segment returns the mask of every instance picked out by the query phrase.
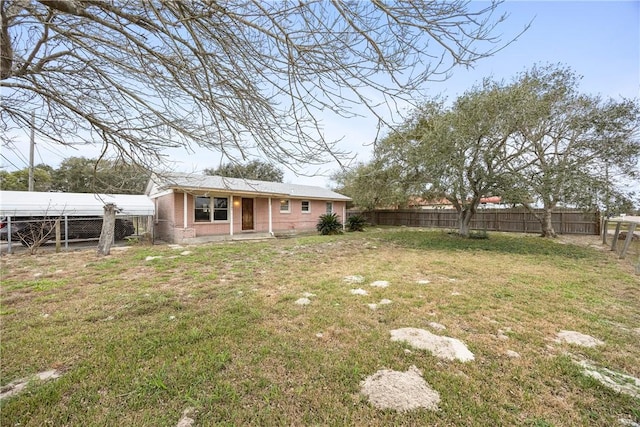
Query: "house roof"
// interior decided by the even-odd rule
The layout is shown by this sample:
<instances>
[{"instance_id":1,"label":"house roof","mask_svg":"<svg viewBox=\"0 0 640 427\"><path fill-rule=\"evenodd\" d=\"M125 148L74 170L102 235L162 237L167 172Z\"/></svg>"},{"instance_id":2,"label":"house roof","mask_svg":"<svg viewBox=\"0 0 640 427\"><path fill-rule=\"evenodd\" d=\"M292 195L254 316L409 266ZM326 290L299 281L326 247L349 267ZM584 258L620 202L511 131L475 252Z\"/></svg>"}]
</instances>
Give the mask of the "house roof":
<instances>
[{"instance_id":1,"label":"house roof","mask_svg":"<svg viewBox=\"0 0 640 427\"><path fill-rule=\"evenodd\" d=\"M198 192L211 192L215 191L232 194L238 194L259 195L277 197L300 198L317 199L339 201L350 201L350 198L325 188L314 186L253 180L217 176L177 173L157 175L152 176L146 190L146 194L153 198L168 190L174 190Z\"/></svg>"},{"instance_id":2,"label":"house roof","mask_svg":"<svg viewBox=\"0 0 640 427\"><path fill-rule=\"evenodd\" d=\"M0 216L7 216L81 216L102 216L104 212L104 206L108 203L114 203L119 210L117 216L149 216L155 214L155 204L145 195L74 193L11 191L0 191Z\"/></svg>"}]
</instances>

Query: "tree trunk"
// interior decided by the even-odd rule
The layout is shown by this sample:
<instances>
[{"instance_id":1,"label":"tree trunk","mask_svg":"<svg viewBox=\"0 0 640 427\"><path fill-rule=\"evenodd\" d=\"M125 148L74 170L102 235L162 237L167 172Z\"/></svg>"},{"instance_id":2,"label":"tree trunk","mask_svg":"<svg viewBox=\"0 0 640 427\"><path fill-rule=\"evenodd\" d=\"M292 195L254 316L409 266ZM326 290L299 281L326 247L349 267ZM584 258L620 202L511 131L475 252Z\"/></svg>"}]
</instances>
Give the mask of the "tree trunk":
<instances>
[{"instance_id":1,"label":"tree trunk","mask_svg":"<svg viewBox=\"0 0 640 427\"><path fill-rule=\"evenodd\" d=\"M554 238L558 236L557 235L553 227L552 220L552 209L545 207L543 215L541 219L542 237Z\"/></svg>"},{"instance_id":2,"label":"tree trunk","mask_svg":"<svg viewBox=\"0 0 640 427\"><path fill-rule=\"evenodd\" d=\"M465 237L469 237L470 229L470 222L473 217L475 210L471 208L463 208L458 211L458 235Z\"/></svg>"},{"instance_id":3,"label":"tree trunk","mask_svg":"<svg viewBox=\"0 0 640 427\"><path fill-rule=\"evenodd\" d=\"M97 254L103 256L109 255L111 246L114 239L116 212L116 205L112 203L109 203L104 206L104 213L101 233L97 249Z\"/></svg>"}]
</instances>

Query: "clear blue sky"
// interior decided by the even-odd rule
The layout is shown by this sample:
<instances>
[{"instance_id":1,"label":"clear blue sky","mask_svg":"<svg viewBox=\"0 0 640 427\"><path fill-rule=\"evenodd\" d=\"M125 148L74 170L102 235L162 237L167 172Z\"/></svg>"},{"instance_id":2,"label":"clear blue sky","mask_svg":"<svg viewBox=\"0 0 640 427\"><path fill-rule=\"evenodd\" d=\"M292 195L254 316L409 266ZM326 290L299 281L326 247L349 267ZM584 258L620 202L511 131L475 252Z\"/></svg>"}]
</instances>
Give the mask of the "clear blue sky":
<instances>
[{"instance_id":1,"label":"clear blue sky","mask_svg":"<svg viewBox=\"0 0 640 427\"><path fill-rule=\"evenodd\" d=\"M511 45L491 58L479 62L474 70L456 72L451 80L433 88L453 95L483 77L492 75L498 78L509 78L519 72L531 67L534 63L561 63L569 66L583 77L581 88L583 92L615 97L638 97L640 90L640 1L507 1L503 6L503 10L510 15L502 30L507 38L531 21L531 27Z\"/></svg>"},{"instance_id":2,"label":"clear blue sky","mask_svg":"<svg viewBox=\"0 0 640 427\"><path fill-rule=\"evenodd\" d=\"M582 92L617 98L640 98L640 1L508 1L501 6L501 10L511 16L498 29L505 39L513 38L531 21L531 27L514 42L493 56L480 61L473 69L457 69L448 81L428 84L428 94L433 96L441 94L452 99L486 77L497 79L508 79L538 63L559 63L570 67L583 77L580 88ZM375 136L376 122L366 118L327 122L325 128L330 139L344 137L342 147L354 153L360 161L367 161L371 154L371 142ZM204 151L191 154L181 151L171 151L171 157L180 162L177 167L187 173L218 165L218 155ZM45 163L55 166L66 157L83 155L94 158L98 153L52 150L43 145L36 154L36 163ZM326 177L298 177L287 171L284 181L323 186L327 186L329 182ZM26 158L28 151L28 135L20 148ZM25 160L13 157L13 162L20 167L26 167ZM329 172L338 166L329 164L323 169ZM472 2L471 7L487 6L482 2ZM15 169L3 160L1 164L9 170ZM3 155L8 155L7 150L3 150Z\"/></svg>"}]
</instances>

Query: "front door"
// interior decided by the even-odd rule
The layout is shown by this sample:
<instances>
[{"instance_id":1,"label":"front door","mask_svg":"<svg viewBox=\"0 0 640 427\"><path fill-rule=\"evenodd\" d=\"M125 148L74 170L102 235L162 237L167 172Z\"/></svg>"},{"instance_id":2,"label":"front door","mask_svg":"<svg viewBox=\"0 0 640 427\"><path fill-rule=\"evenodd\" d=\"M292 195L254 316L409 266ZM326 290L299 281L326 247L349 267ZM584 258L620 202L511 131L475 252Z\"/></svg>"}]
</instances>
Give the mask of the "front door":
<instances>
[{"instance_id":1,"label":"front door","mask_svg":"<svg viewBox=\"0 0 640 427\"><path fill-rule=\"evenodd\" d=\"M253 214L254 206L253 199L249 198L242 198L242 230L254 230L254 219Z\"/></svg>"}]
</instances>

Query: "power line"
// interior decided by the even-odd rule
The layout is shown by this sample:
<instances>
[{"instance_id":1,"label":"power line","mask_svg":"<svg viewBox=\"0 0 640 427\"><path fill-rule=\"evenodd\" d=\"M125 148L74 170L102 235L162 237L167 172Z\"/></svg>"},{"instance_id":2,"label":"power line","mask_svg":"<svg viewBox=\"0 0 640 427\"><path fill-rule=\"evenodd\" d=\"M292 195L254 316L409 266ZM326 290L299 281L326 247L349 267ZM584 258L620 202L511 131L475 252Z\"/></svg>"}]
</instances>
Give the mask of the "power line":
<instances>
[{"instance_id":1,"label":"power line","mask_svg":"<svg viewBox=\"0 0 640 427\"><path fill-rule=\"evenodd\" d=\"M28 167L29 162L28 161L21 152L15 145L12 141L7 141L6 145L9 150L23 163ZM12 163L14 162L9 162L18 169L20 169ZM5 155L3 157L6 159Z\"/></svg>"},{"instance_id":2,"label":"power line","mask_svg":"<svg viewBox=\"0 0 640 427\"><path fill-rule=\"evenodd\" d=\"M16 170L20 170L21 169L17 166L10 160L5 156L3 155L5 154L0 153L0 156L7 162L13 166Z\"/></svg>"},{"instance_id":3,"label":"power line","mask_svg":"<svg viewBox=\"0 0 640 427\"><path fill-rule=\"evenodd\" d=\"M44 141L43 141L38 144L38 145L42 146L43 150L45 150L52 154L56 155L62 159L65 159L69 157L55 147L55 146L48 142Z\"/></svg>"},{"instance_id":4,"label":"power line","mask_svg":"<svg viewBox=\"0 0 640 427\"><path fill-rule=\"evenodd\" d=\"M44 159L42 157L41 152L40 154L39 144L35 144L35 149L40 159L41 164L45 164Z\"/></svg>"}]
</instances>

